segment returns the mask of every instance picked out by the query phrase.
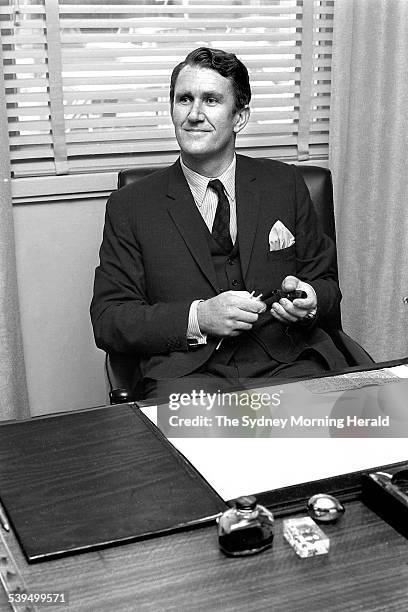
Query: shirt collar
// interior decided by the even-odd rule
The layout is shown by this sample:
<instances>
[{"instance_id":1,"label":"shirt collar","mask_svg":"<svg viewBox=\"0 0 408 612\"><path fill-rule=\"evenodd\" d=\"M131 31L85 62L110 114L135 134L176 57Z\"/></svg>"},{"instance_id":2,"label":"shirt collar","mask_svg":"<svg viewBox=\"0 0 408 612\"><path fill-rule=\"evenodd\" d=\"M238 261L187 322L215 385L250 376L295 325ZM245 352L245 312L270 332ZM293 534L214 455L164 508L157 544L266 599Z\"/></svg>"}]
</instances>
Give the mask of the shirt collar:
<instances>
[{"instance_id":1,"label":"shirt collar","mask_svg":"<svg viewBox=\"0 0 408 612\"><path fill-rule=\"evenodd\" d=\"M230 200L235 200L235 181L236 157L234 153L233 160L226 170L220 176L209 178L204 176L192 170L185 165L180 156L180 161L182 170L193 195L194 199L198 206L202 205L205 196L209 181L215 178L218 178L222 183L226 192L227 196Z\"/></svg>"}]
</instances>

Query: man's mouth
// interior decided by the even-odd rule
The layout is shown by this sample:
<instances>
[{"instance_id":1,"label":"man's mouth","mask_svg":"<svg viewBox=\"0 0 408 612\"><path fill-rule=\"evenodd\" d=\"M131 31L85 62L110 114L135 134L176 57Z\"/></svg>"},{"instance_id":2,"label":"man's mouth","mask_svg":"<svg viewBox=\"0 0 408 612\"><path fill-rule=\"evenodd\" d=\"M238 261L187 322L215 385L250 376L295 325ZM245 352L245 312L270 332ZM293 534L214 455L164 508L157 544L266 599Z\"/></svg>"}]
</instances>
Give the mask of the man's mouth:
<instances>
[{"instance_id":1,"label":"man's mouth","mask_svg":"<svg viewBox=\"0 0 408 612\"><path fill-rule=\"evenodd\" d=\"M186 131L190 133L208 133L211 131L209 130L204 129L190 128L185 128L185 132Z\"/></svg>"}]
</instances>

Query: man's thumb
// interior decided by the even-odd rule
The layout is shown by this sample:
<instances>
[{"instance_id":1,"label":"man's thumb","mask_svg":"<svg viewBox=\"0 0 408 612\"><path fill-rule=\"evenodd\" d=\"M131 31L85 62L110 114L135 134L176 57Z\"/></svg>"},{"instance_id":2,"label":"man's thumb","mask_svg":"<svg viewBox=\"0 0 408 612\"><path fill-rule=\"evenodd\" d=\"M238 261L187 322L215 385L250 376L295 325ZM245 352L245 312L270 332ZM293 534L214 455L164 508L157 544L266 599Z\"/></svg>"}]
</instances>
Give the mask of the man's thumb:
<instances>
[{"instance_id":1,"label":"man's thumb","mask_svg":"<svg viewBox=\"0 0 408 612\"><path fill-rule=\"evenodd\" d=\"M292 291L296 290L299 282L299 281L300 280L293 276L286 276L282 283L282 289L285 291Z\"/></svg>"}]
</instances>

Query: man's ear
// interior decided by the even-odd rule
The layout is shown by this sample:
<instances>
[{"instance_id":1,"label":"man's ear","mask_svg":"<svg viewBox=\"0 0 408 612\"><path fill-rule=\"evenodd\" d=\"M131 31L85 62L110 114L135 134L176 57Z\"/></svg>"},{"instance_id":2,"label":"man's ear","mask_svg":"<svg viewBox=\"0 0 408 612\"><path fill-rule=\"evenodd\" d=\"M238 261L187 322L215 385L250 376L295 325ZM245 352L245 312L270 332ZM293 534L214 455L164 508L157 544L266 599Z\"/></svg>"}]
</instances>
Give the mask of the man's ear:
<instances>
[{"instance_id":1,"label":"man's ear","mask_svg":"<svg viewBox=\"0 0 408 612\"><path fill-rule=\"evenodd\" d=\"M236 112L235 116L235 120L234 131L237 134L245 127L248 122L250 115L250 108L248 105Z\"/></svg>"}]
</instances>

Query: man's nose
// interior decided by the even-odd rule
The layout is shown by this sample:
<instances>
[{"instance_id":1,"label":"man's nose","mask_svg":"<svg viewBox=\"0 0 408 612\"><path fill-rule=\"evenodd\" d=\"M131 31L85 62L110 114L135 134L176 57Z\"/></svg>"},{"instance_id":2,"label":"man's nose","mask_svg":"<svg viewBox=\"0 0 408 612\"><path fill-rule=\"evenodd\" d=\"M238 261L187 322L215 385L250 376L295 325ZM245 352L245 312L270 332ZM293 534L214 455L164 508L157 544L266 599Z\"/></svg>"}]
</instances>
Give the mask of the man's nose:
<instances>
[{"instance_id":1,"label":"man's nose","mask_svg":"<svg viewBox=\"0 0 408 612\"><path fill-rule=\"evenodd\" d=\"M200 100L195 100L192 105L190 109L188 117L190 121L194 122L201 121L204 119L203 111L202 106L202 101Z\"/></svg>"}]
</instances>

